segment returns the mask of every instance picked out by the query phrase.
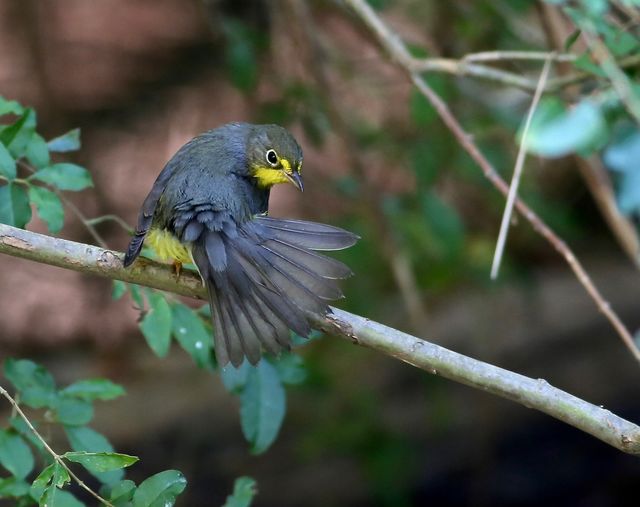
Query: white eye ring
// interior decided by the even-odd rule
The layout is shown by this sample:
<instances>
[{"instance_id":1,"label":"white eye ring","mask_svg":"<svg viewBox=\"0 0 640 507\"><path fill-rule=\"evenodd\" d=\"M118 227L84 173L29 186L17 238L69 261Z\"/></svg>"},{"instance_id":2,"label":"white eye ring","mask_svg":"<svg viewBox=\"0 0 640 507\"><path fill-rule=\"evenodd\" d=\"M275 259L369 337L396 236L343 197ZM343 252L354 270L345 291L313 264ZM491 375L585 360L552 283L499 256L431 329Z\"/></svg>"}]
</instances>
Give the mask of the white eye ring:
<instances>
[{"instance_id":1,"label":"white eye ring","mask_svg":"<svg viewBox=\"0 0 640 507\"><path fill-rule=\"evenodd\" d=\"M267 162L270 166L275 167L278 165L279 161L277 154L274 149L269 149L266 153L265 159L266 157Z\"/></svg>"}]
</instances>

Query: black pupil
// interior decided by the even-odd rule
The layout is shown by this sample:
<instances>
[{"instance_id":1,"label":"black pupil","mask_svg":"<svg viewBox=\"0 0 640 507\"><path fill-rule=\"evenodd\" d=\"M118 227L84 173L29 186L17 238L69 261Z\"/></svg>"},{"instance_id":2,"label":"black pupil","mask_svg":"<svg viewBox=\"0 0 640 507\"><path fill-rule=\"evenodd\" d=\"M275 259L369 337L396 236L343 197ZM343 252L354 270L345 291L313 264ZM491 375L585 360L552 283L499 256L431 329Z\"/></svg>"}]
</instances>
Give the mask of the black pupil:
<instances>
[{"instance_id":1,"label":"black pupil","mask_svg":"<svg viewBox=\"0 0 640 507\"><path fill-rule=\"evenodd\" d=\"M275 151L271 150L270 149L267 153L267 159L270 164L274 164L275 165L278 161L277 155L276 155Z\"/></svg>"}]
</instances>

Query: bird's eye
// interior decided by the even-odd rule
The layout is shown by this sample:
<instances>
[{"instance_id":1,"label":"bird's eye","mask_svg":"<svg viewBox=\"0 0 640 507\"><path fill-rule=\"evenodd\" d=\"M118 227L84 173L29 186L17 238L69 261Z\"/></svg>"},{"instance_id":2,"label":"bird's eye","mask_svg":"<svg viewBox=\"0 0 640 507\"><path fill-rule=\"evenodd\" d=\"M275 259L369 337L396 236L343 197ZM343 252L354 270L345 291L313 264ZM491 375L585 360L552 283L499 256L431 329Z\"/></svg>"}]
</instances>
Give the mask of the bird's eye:
<instances>
[{"instance_id":1,"label":"bird's eye","mask_svg":"<svg viewBox=\"0 0 640 507\"><path fill-rule=\"evenodd\" d=\"M269 164L274 167L277 165L279 160L275 150L271 149L266 152L266 159Z\"/></svg>"}]
</instances>

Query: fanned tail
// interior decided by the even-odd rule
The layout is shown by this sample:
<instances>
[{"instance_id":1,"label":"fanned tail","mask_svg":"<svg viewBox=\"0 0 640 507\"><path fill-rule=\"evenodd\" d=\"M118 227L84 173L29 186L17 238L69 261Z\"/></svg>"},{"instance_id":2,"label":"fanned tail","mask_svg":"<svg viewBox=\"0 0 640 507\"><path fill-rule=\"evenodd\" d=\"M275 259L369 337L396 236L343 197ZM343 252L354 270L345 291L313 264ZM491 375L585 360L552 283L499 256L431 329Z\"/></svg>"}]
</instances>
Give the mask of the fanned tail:
<instances>
[{"instance_id":1,"label":"fanned tail","mask_svg":"<svg viewBox=\"0 0 640 507\"><path fill-rule=\"evenodd\" d=\"M309 314L324 315L330 310L326 302L343 297L336 280L350 276L351 272L345 264L316 252L316 250L339 250L352 245L358 240L356 235L335 227L309 222L259 217L232 229L226 228L221 231L204 229L192 246L193 257L207 286L215 332L216 357L221 365L231 362L237 368L246 356L252 365L259 361L263 349L274 355L290 346L290 330L307 337L311 330L308 319Z\"/></svg>"}]
</instances>

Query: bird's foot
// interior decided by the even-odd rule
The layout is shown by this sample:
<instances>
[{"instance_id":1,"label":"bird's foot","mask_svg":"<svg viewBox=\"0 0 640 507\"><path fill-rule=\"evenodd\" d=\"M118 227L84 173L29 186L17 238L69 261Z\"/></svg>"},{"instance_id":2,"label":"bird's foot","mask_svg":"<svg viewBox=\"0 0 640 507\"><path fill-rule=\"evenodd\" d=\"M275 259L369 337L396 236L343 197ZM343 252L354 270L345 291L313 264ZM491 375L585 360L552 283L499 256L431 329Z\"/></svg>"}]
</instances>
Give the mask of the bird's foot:
<instances>
[{"instance_id":1,"label":"bird's foot","mask_svg":"<svg viewBox=\"0 0 640 507\"><path fill-rule=\"evenodd\" d=\"M182 271L182 262L176 261L174 261L173 264L173 268L176 280L177 281L179 281L180 275Z\"/></svg>"}]
</instances>

